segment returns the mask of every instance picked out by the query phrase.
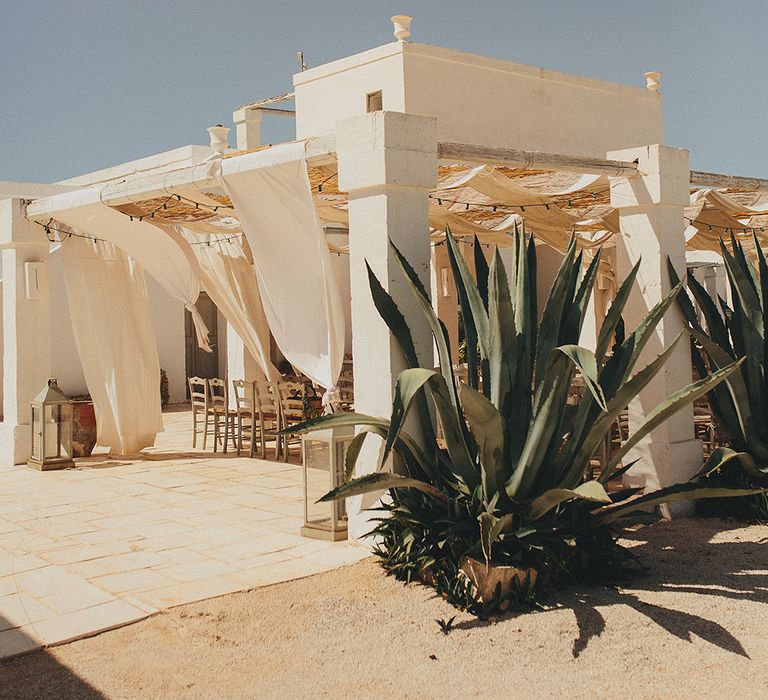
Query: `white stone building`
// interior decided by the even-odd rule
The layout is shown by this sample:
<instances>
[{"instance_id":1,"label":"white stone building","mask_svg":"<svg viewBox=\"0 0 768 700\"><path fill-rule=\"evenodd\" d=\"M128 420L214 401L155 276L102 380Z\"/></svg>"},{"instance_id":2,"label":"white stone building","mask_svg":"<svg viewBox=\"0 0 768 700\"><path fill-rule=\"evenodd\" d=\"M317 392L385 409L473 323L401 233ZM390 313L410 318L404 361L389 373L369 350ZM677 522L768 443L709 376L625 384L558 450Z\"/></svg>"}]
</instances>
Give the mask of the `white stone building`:
<instances>
[{"instance_id":1,"label":"white stone building","mask_svg":"<svg viewBox=\"0 0 768 700\"><path fill-rule=\"evenodd\" d=\"M445 275L444 249L429 246L449 210L452 224L482 231L482 220L470 220L477 207L444 206L433 194L446 186L451 170L487 164L501 169L529 169L602 178L606 220L612 218L613 271L618 279L643 253L638 290L626 322L629 326L669 289L666 256L684 267L686 239L701 232L697 218L686 218L693 186L718 185L718 176L690 172L686 150L665 146L658 74L648 74L648 87L631 87L400 40L299 73L293 76L296 138L306 142L307 162L318 174L313 183L316 206L334 250L348 246L348 255L332 255L342 297L346 324L345 349L354 356L356 407L364 413L388 416L400 361L370 299L364 261L368 260L396 300L402 301L424 364L431 362L432 346L428 330L410 304L386 246L392 238L419 272L454 340L458 339L456 301ZM55 210L55 195L108 183L121 183L105 203L115 206L159 196L157 183L167 174L172 185L211 190L212 180L201 176L199 164L212 156L209 146L189 146L49 185L0 182L0 244L3 250L3 423L0 432L0 460L24 462L29 402L49 376L56 376L67 393L83 393L87 389L73 339L56 245L51 247L40 224ZM150 279L149 285L160 365L168 372L172 401L184 401L186 377L197 372L183 305ZM688 476L701 460L701 446L694 437L691 410L684 410L655 432L641 478L664 484ZM221 313L208 330L215 330L214 373L232 378L255 375L259 369ZM688 348L682 343L666 371L642 395L636 411L656 403L692 376ZM237 153L259 146L261 118L284 104L267 100L240 108L234 114ZM683 320L674 311L660 324L656 349L678 334ZM556 246L541 245L542 287L561 258ZM602 306L595 302L594 326L585 330L584 345L594 341ZM27 292L30 261L42 281L34 295ZM755 190L768 184L738 178L730 183ZM542 223L552 241L567 239L570 230L557 232ZM711 285L717 284L711 260L710 271L700 273ZM528 219L524 205L515 204L517 219ZM487 228L488 240L498 243L497 228ZM291 261L271 261L289 274ZM528 227L539 234L536 221Z\"/></svg>"}]
</instances>

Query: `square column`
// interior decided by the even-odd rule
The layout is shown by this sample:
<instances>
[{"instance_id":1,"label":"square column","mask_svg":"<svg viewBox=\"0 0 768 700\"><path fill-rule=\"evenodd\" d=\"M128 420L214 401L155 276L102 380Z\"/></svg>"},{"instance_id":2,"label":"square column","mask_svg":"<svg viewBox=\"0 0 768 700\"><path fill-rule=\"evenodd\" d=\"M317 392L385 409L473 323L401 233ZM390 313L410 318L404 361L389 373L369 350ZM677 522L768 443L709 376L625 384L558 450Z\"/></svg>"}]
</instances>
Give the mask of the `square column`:
<instances>
[{"instance_id":1,"label":"square column","mask_svg":"<svg viewBox=\"0 0 768 700\"><path fill-rule=\"evenodd\" d=\"M686 269L684 208L689 202L690 173L687 150L660 145L609 152L607 158L638 162L638 175L628 178L611 178L611 205L619 210L620 228L616 249L616 268L618 281L623 280L637 261L641 260L636 283L625 309L624 318L627 331L633 330L650 309L671 289L667 258L671 260L680 278L684 279ZM679 411L631 451L627 458L641 460L628 473L624 480L631 486L645 486L652 489L688 480L702 464L702 447L694 432L693 411L690 405ZM650 411L672 393L692 381L690 346L684 337L659 374L629 407L629 432L639 425ZM639 359L638 369L649 363L685 329L685 322L677 305L673 304L667 311Z\"/></svg>"},{"instance_id":2,"label":"square column","mask_svg":"<svg viewBox=\"0 0 768 700\"><path fill-rule=\"evenodd\" d=\"M263 114L260 110L242 108L233 112L233 121L235 125L236 133L236 146L240 150L256 147L262 144L260 134Z\"/></svg>"},{"instance_id":3,"label":"square column","mask_svg":"<svg viewBox=\"0 0 768 700\"><path fill-rule=\"evenodd\" d=\"M409 325L421 366L433 367L433 343L428 325L389 248L390 238L416 271L426 290L430 289L430 247L428 213L428 196L437 179L437 121L433 118L400 113L377 111L339 122L336 130L339 188L349 193L349 225L351 308L356 411L386 418L390 416L396 378L404 366L399 349L373 304L366 269L366 261L397 304ZM347 499L350 539L362 538L372 527L366 509L376 505L376 496ZM372 435L367 439L358 461L358 475L376 470L382 443Z\"/></svg>"},{"instance_id":4,"label":"square column","mask_svg":"<svg viewBox=\"0 0 768 700\"><path fill-rule=\"evenodd\" d=\"M0 464L23 464L29 458L29 420L30 402L45 385L51 374L51 341L49 263L49 243L42 228L26 220L24 216L23 200L15 198L0 201L0 248L2 252L3 294L3 421L0 425Z\"/></svg>"}]
</instances>

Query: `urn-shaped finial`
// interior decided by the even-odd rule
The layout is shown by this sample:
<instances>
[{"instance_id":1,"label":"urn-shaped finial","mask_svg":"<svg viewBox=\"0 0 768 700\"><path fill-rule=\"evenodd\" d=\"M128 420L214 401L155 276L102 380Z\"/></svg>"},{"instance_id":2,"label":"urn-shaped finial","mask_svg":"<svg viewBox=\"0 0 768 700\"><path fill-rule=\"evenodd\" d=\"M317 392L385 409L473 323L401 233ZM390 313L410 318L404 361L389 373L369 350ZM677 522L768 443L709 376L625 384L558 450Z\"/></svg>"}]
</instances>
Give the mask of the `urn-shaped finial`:
<instances>
[{"instance_id":1,"label":"urn-shaped finial","mask_svg":"<svg viewBox=\"0 0 768 700\"><path fill-rule=\"evenodd\" d=\"M647 89L654 92L658 92L661 85L660 80L663 72L657 71L650 71L643 74L646 79L646 85Z\"/></svg>"},{"instance_id":2,"label":"urn-shaped finial","mask_svg":"<svg viewBox=\"0 0 768 700\"><path fill-rule=\"evenodd\" d=\"M394 26L394 37L400 41L405 41L411 36L410 27L413 17L406 15L396 15L391 17L391 20Z\"/></svg>"},{"instance_id":3,"label":"urn-shaped finial","mask_svg":"<svg viewBox=\"0 0 768 700\"><path fill-rule=\"evenodd\" d=\"M224 153L228 147L228 134L230 129L220 124L208 128L207 130L210 136L210 146L213 151L217 153Z\"/></svg>"}]
</instances>

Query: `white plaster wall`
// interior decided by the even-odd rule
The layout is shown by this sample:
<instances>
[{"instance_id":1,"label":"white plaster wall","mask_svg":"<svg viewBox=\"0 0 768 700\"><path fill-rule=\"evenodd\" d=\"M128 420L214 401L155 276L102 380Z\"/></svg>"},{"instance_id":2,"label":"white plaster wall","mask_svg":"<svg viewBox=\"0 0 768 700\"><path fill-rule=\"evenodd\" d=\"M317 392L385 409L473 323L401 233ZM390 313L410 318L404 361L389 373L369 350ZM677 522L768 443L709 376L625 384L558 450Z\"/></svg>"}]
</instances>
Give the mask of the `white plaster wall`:
<instances>
[{"instance_id":1,"label":"white plaster wall","mask_svg":"<svg viewBox=\"0 0 768 700\"><path fill-rule=\"evenodd\" d=\"M625 146L663 142L661 96L642 88L636 88L420 44L406 44L404 54L405 86L405 110L409 113L438 117L438 140L602 158L616 143Z\"/></svg>"},{"instance_id":2,"label":"white plaster wall","mask_svg":"<svg viewBox=\"0 0 768 700\"><path fill-rule=\"evenodd\" d=\"M298 139L334 131L338 120L367 113L367 94L382 90L383 110L405 112L404 97L402 52L397 44L389 44L294 75L296 118L296 131Z\"/></svg>"},{"instance_id":3,"label":"white plaster wall","mask_svg":"<svg viewBox=\"0 0 768 700\"><path fill-rule=\"evenodd\" d=\"M662 97L643 88L627 86L416 43L393 43L295 75L297 139L333 131L336 121L366 113L366 93L382 89L384 109L438 118L438 140L603 158L607 150L663 142Z\"/></svg>"}]
</instances>

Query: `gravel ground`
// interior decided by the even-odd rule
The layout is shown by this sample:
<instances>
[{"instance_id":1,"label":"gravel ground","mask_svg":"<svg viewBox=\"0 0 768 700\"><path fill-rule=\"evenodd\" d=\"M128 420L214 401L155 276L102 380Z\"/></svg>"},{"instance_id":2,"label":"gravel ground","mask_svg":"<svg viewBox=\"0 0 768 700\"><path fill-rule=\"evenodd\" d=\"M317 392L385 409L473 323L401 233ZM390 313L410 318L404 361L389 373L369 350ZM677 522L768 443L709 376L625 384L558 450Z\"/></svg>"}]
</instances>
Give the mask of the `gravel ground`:
<instances>
[{"instance_id":1,"label":"gravel ground","mask_svg":"<svg viewBox=\"0 0 768 700\"><path fill-rule=\"evenodd\" d=\"M626 537L652 572L620 590L581 588L564 593L550 610L484 623L459 614L449 635L442 634L434 619L451 617L455 611L422 586L405 587L384 575L371 559L326 574L172 609L140 623L0 664L0 697L5 698L375 698L569 698L751 698L768 696L768 564L765 526L744 527L715 520L683 519L637 528Z\"/></svg>"}]
</instances>

